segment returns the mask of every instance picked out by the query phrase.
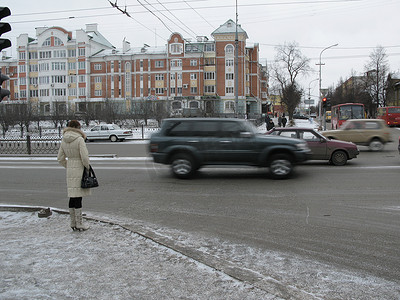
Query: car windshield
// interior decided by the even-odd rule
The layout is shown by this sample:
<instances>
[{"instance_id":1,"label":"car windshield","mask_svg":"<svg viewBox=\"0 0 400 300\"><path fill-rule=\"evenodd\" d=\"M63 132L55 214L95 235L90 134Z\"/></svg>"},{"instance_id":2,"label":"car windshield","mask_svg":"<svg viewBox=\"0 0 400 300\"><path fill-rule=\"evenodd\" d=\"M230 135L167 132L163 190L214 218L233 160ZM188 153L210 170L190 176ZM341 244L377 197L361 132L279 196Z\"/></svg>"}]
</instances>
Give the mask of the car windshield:
<instances>
[{"instance_id":1,"label":"car windshield","mask_svg":"<svg viewBox=\"0 0 400 300\"><path fill-rule=\"evenodd\" d=\"M253 133L251 134L256 134L258 133L257 129L253 123L249 122L244 122L244 126L246 130L247 131Z\"/></svg>"}]
</instances>

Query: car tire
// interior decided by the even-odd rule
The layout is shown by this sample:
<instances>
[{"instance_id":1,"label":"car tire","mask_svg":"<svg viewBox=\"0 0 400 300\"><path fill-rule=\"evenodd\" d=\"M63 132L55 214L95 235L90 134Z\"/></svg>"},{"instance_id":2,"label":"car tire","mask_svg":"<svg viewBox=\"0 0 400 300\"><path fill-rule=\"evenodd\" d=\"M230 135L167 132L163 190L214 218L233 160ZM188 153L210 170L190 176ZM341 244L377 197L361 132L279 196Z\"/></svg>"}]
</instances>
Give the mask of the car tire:
<instances>
[{"instance_id":1,"label":"car tire","mask_svg":"<svg viewBox=\"0 0 400 300\"><path fill-rule=\"evenodd\" d=\"M293 170L293 164L291 159L289 155L285 154L276 154L278 155L273 155L270 160L269 166L270 172L272 175L274 179L285 179L289 177Z\"/></svg>"},{"instance_id":2,"label":"car tire","mask_svg":"<svg viewBox=\"0 0 400 300\"><path fill-rule=\"evenodd\" d=\"M193 176L193 175L197 169L195 165L194 160L189 154L184 153L180 153L174 155L171 160L171 169L174 176L180 179L187 179Z\"/></svg>"},{"instance_id":3,"label":"car tire","mask_svg":"<svg viewBox=\"0 0 400 300\"><path fill-rule=\"evenodd\" d=\"M114 135L111 135L110 137L110 141L113 142L117 142L118 141L118 137Z\"/></svg>"},{"instance_id":4,"label":"car tire","mask_svg":"<svg viewBox=\"0 0 400 300\"><path fill-rule=\"evenodd\" d=\"M333 153L330 160L333 165L338 166L342 166L346 164L348 159L347 154L344 152L346 151L338 150Z\"/></svg>"},{"instance_id":5,"label":"car tire","mask_svg":"<svg viewBox=\"0 0 400 300\"><path fill-rule=\"evenodd\" d=\"M380 139L376 138L374 138L369 144L369 148L370 150L375 152L378 151L382 151L384 147L384 145Z\"/></svg>"}]
</instances>

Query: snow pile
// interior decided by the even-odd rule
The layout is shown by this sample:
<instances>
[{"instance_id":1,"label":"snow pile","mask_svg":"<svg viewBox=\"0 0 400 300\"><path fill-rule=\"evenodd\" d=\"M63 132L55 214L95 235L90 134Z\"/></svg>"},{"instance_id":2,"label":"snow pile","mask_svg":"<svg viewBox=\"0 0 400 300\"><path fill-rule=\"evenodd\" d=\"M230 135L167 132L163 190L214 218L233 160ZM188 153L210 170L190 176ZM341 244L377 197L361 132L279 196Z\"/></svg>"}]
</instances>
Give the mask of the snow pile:
<instances>
[{"instance_id":1,"label":"snow pile","mask_svg":"<svg viewBox=\"0 0 400 300\"><path fill-rule=\"evenodd\" d=\"M0 251L1 255L0 266L0 299L205 299L277 299L266 292L243 283L140 236L119 227L97 222L87 221L91 228L85 232L73 232L69 227L69 216L55 213L49 218L38 219L36 212L0 212Z\"/></svg>"}]
</instances>

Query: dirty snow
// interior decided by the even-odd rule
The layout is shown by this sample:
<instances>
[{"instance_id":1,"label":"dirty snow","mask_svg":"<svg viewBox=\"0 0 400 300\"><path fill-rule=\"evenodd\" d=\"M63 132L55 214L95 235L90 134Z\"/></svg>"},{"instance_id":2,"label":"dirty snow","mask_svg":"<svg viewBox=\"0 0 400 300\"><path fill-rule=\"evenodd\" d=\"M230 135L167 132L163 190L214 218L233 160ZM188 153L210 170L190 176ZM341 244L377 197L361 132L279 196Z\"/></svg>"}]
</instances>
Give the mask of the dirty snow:
<instances>
[{"instance_id":1,"label":"dirty snow","mask_svg":"<svg viewBox=\"0 0 400 300\"><path fill-rule=\"evenodd\" d=\"M228 261L244 271L249 270L260 275L259 281L251 283L233 278L224 273L172 250L120 226L91 220L87 221L91 228L85 232L73 232L69 227L69 215L54 213L48 218L38 218L36 212L22 212L0 211L0 271L0 299L198 299L400 299L400 287L397 283L370 276L343 270L327 265L293 256L207 238L202 236L193 236L171 229L146 227L146 231L150 231L174 241L178 245L182 245L201 251L205 257L216 258L222 261ZM298 293L284 294L287 286L289 291L297 290ZM129 220L120 220L125 224ZM100 220L106 220L104 215Z\"/></svg>"}]
</instances>

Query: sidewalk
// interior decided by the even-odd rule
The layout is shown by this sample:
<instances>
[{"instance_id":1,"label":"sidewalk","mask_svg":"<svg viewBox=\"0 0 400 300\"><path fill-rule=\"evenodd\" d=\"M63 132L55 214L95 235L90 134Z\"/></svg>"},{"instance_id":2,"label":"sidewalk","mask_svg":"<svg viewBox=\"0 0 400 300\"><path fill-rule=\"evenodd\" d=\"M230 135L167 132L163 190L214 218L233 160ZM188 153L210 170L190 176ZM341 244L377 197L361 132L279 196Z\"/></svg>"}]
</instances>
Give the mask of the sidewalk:
<instances>
[{"instance_id":1,"label":"sidewalk","mask_svg":"<svg viewBox=\"0 0 400 300\"><path fill-rule=\"evenodd\" d=\"M5 211L0 209L0 251L2 259L0 261L0 299L144 299L281 299L205 265L118 225L87 220L90 230L83 232L74 232L69 227L69 215L55 212L48 218L38 218L37 211Z\"/></svg>"}]
</instances>

